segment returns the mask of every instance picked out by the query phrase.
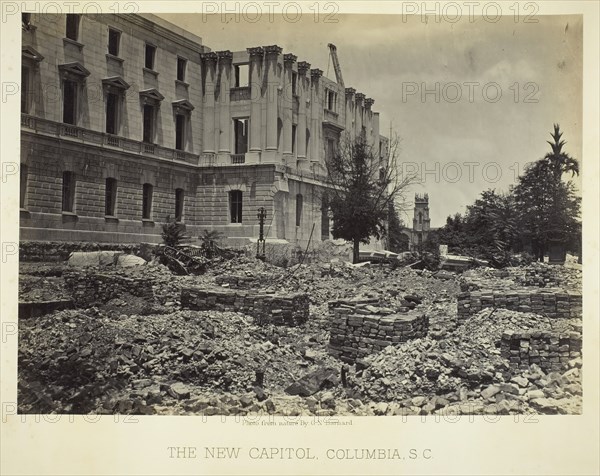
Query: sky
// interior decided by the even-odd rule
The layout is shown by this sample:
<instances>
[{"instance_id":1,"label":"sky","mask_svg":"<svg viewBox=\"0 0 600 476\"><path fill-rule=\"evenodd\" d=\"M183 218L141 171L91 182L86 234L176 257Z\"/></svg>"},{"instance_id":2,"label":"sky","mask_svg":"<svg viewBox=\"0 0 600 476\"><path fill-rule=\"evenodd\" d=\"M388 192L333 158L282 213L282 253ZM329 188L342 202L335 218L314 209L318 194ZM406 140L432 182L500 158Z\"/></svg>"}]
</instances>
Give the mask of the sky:
<instances>
[{"instance_id":1,"label":"sky","mask_svg":"<svg viewBox=\"0 0 600 476\"><path fill-rule=\"evenodd\" d=\"M275 44L298 56L298 61L307 61L335 81L335 74L329 58L328 42L336 45L345 84L376 100L372 110L380 112L380 133L399 137L401 173L417 175L417 182L407 192L409 203L416 193L429 193L431 227L443 226L447 216L462 212L485 190L507 191L527 163L543 157L551 149L547 143L554 123L560 124L568 153L579 160L582 167L582 131L583 19L577 15L536 16L537 23L529 23L506 15L495 23L476 16L452 22L436 16L425 22L420 15L335 14L329 17L330 23L305 13L295 23L263 14L257 22L245 21L244 17L192 14L159 14L162 18L202 37L204 44L213 50L243 50L248 47ZM401 218L409 219L410 211Z\"/></svg>"}]
</instances>

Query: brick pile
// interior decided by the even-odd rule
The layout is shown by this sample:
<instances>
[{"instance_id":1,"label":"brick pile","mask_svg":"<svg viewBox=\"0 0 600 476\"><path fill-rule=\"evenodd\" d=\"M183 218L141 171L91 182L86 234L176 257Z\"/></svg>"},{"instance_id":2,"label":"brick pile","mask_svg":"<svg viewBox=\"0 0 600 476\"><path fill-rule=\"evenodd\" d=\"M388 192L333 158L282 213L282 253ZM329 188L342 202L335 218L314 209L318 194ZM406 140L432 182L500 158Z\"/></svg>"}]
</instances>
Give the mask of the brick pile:
<instances>
[{"instance_id":1,"label":"brick pile","mask_svg":"<svg viewBox=\"0 0 600 476\"><path fill-rule=\"evenodd\" d=\"M227 286L234 289L244 289L255 288L260 281L256 275L232 274L223 274L215 277L215 281L218 285L223 286Z\"/></svg>"},{"instance_id":2,"label":"brick pile","mask_svg":"<svg viewBox=\"0 0 600 476\"><path fill-rule=\"evenodd\" d=\"M391 345L426 336L428 329L428 317L417 311L402 311L385 307L380 307L380 302L374 299L332 301L328 304L331 318L330 340L328 350L330 354L346 362L351 363L370 354L380 351Z\"/></svg>"},{"instance_id":3,"label":"brick pile","mask_svg":"<svg viewBox=\"0 0 600 476\"><path fill-rule=\"evenodd\" d=\"M565 287L566 284L571 283L578 287L580 286L581 270L571 269L563 266L551 265L540 263L535 263L522 270L516 268L512 272L512 276L517 283L524 286L547 287Z\"/></svg>"},{"instance_id":4,"label":"brick pile","mask_svg":"<svg viewBox=\"0 0 600 476\"><path fill-rule=\"evenodd\" d=\"M284 295L280 295L261 293L255 293L247 291L221 290L216 290L193 287L189 287L181 289L181 307L196 310L232 311L243 313L252 316L257 324L262 325L268 324L292 326L298 326L303 324L309 319L309 302L308 295L304 293L295 293Z\"/></svg>"},{"instance_id":5,"label":"brick pile","mask_svg":"<svg viewBox=\"0 0 600 476\"><path fill-rule=\"evenodd\" d=\"M458 295L458 317L463 320L485 308L493 307L523 312L530 312L544 315L555 318L581 317L582 309L582 293L557 289L546 289L496 290L482 290L470 292L463 292Z\"/></svg>"},{"instance_id":6,"label":"brick pile","mask_svg":"<svg viewBox=\"0 0 600 476\"><path fill-rule=\"evenodd\" d=\"M558 371L567 367L569 361L576 358L581 358L582 340L581 334L576 332L560 333L549 331L534 331L522 332L506 331L502 334L501 343L501 355L509 361L510 369L527 369L531 365L536 364L545 371Z\"/></svg>"},{"instance_id":7,"label":"brick pile","mask_svg":"<svg viewBox=\"0 0 600 476\"><path fill-rule=\"evenodd\" d=\"M99 303L105 303L112 299L120 297L124 294L128 294L153 300L154 299L153 288L153 281L146 277L142 278L132 277L116 274L108 274L98 273L97 270L80 270L64 272L63 276L67 287L72 297L75 306L80 307L87 307Z\"/></svg>"}]
</instances>

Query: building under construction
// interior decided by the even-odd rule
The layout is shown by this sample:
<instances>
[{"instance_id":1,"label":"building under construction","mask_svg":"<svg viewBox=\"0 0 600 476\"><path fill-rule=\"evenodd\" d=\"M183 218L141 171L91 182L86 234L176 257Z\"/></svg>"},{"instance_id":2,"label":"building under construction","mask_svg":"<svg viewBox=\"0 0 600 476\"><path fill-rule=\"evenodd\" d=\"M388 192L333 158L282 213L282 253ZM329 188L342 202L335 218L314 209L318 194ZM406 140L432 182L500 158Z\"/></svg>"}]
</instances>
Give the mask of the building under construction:
<instances>
[{"instance_id":1,"label":"building under construction","mask_svg":"<svg viewBox=\"0 0 600 476\"><path fill-rule=\"evenodd\" d=\"M363 135L383 159L387 149L387 139L379 134L379 114L372 110L374 100L344 84L334 45L329 46L337 79L324 78L323 71L276 45L252 46L243 51L211 51L198 37L152 15L61 15L23 14L21 145L21 240L37 240L120 242L160 242L161 225L169 216L185 224L191 237L206 229L222 232L231 244L245 244L258 236L257 209L267 209L267 238L305 245L311 234L314 241L330 238L328 210L321 193L325 186L325 157L334 154L343 135Z\"/></svg>"}]
</instances>

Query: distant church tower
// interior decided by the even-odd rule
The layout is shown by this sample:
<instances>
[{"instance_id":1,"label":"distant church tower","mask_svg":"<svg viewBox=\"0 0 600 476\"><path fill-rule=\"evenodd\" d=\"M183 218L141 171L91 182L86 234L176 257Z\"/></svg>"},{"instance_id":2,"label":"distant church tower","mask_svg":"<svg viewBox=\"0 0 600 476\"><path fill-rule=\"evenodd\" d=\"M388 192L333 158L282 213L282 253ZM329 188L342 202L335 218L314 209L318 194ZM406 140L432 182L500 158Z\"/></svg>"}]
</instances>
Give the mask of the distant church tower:
<instances>
[{"instance_id":1,"label":"distant church tower","mask_svg":"<svg viewBox=\"0 0 600 476\"><path fill-rule=\"evenodd\" d=\"M415 193L414 209L412 241L412 249L419 249L420 247L427 239L428 234L430 230L429 203L428 194L426 193L422 195Z\"/></svg>"}]
</instances>

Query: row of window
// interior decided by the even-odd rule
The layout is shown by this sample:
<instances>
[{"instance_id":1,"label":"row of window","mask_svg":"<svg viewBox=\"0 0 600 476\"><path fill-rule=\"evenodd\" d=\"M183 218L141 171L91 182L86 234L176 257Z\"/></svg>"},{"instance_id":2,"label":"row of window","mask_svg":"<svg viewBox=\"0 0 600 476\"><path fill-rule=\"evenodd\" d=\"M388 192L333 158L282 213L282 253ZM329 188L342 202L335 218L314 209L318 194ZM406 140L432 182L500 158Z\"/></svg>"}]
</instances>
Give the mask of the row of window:
<instances>
[{"instance_id":1,"label":"row of window","mask_svg":"<svg viewBox=\"0 0 600 476\"><path fill-rule=\"evenodd\" d=\"M62 201L61 208L62 212L75 213L75 203L76 179L74 172L70 171L64 171L62 177ZM105 215L108 217L116 217L116 212L118 183L116 178L106 178L105 183ZM142 219L152 219L153 185L145 182L142 187ZM26 202L28 178L28 167L25 165L21 165L20 172L20 208L25 209L27 204ZM183 217L185 193L183 189L179 188L175 190L175 219L180 222Z\"/></svg>"},{"instance_id":2,"label":"row of window","mask_svg":"<svg viewBox=\"0 0 600 476\"><path fill-rule=\"evenodd\" d=\"M76 177L73 171L64 171L62 177L62 212L71 213L75 212ZM118 185L117 179L110 177L105 179L105 217L116 217L116 212ZM241 224L243 219L243 192L239 190L231 190L228 195L230 223L235 224ZM142 187L142 219L152 220L153 200L153 184L145 183ZM25 210L26 204L28 169L27 165L21 165L20 172L20 207ZM183 217L185 191L178 187L175 191L175 219L180 222ZM302 194L296 194L296 226L300 226L302 221L303 199Z\"/></svg>"},{"instance_id":3,"label":"row of window","mask_svg":"<svg viewBox=\"0 0 600 476\"><path fill-rule=\"evenodd\" d=\"M82 15L78 14L66 14L65 37L77 43L80 39L80 28ZM250 83L249 67L248 63L234 64L234 74L235 80L234 87L248 87ZM113 27L108 27L108 36L107 53L115 57L119 57L121 38L121 31ZM145 43L144 52L144 68L154 71L155 69L157 47L151 43ZM187 59L183 57L177 56L176 80L185 82L187 65ZM31 13L22 13L22 24L24 29L29 29L31 25ZM292 71L292 94L297 95L297 73Z\"/></svg>"},{"instance_id":4,"label":"row of window","mask_svg":"<svg viewBox=\"0 0 600 476\"><path fill-rule=\"evenodd\" d=\"M80 38L80 34L81 14L66 14L65 37L73 41L78 42ZM113 27L108 27L108 36L107 53L119 58L121 38L121 31ZM144 67L150 70L155 70L156 56L157 47L150 43L145 43L144 54ZM185 78L187 66L187 59L178 56L177 60L176 77L179 81L185 82ZM23 13L22 18L23 26L29 28L31 18L30 14Z\"/></svg>"}]
</instances>

